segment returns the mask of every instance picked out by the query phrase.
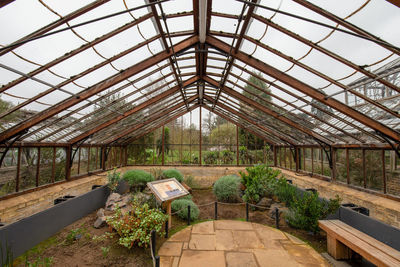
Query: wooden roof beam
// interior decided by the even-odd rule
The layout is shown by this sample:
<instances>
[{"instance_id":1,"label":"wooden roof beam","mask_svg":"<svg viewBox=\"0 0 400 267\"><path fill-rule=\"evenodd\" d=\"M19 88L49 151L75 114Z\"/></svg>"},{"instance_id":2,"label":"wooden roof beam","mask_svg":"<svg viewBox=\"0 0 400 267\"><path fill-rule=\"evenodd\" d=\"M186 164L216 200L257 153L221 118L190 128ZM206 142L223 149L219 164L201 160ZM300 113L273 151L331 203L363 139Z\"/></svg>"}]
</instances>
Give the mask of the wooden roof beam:
<instances>
[{"instance_id":1,"label":"wooden roof beam","mask_svg":"<svg viewBox=\"0 0 400 267\"><path fill-rule=\"evenodd\" d=\"M164 60L169 58L171 56L171 52L163 51L155 55L128 68L124 71L108 78L102 81L79 93L75 96L67 99L33 116L27 120L4 131L0 136L0 142L6 140L12 136L41 122L84 100L89 98L94 95L101 92L118 83ZM182 41L175 45L175 51L178 52L191 46L198 42L198 36L192 36Z\"/></svg>"},{"instance_id":2,"label":"wooden roof beam","mask_svg":"<svg viewBox=\"0 0 400 267\"><path fill-rule=\"evenodd\" d=\"M396 131L365 115L333 98L325 99L325 95L314 88L275 68L263 62L259 61L240 51L232 56L248 64L254 68L272 77L321 102L356 120L361 123L371 128L384 134L393 140L400 141L400 134ZM211 45L222 51L227 52L229 51L229 45L213 37L209 36L207 38L207 42Z\"/></svg>"}]
</instances>

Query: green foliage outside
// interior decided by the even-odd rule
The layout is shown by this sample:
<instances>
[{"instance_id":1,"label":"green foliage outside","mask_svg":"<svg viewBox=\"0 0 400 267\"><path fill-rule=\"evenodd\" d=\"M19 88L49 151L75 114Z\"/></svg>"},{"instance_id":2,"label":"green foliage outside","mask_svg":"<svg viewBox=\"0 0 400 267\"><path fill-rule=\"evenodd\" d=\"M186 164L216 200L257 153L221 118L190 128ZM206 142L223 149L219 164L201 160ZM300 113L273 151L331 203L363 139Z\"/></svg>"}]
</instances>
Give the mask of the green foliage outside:
<instances>
[{"instance_id":1,"label":"green foliage outside","mask_svg":"<svg viewBox=\"0 0 400 267\"><path fill-rule=\"evenodd\" d=\"M170 130L168 127L164 127L164 153L166 154L169 152L170 148ZM159 139L158 138L156 142L157 148L157 152L159 157L162 153L162 144L163 140L162 139L162 134Z\"/></svg>"},{"instance_id":2,"label":"green foliage outside","mask_svg":"<svg viewBox=\"0 0 400 267\"><path fill-rule=\"evenodd\" d=\"M236 126L233 124L229 123L225 123L225 124L220 125L212 130L210 134L210 138L214 144L221 144L228 145L230 150L236 143Z\"/></svg>"},{"instance_id":3,"label":"green foliage outside","mask_svg":"<svg viewBox=\"0 0 400 267\"><path fill-rule=\"evenodd\" d=\"M218 201L225 202L236 202L240 199L239 195L240 191L239 189L240 183L240 177L239 177L235 175L227 175L229 176L224 176L220 178L214 183L213 190L214 195L217 197Z\"/></svg>"},{"instance_id":4,"label":"green foliage outside","mask_svg":"<svg viewBox=\"0 0 400 267\"><path fill-rule=\"evenodd\" d=\"M182 174L179 170L175 169L170 169L163 171L162 175L164 179L171 178L176 178L180 183L183 182L184 178Z\"/></svg>"},{"instance_id":5,"label":"green foliage outside","mask_svg":"<svg viewBox=\"0 0 400 267\"><path fill-rule=\"evenodd\" d=\"M303 196L297 195L289 208L289 212L286 216L288 223L293 227L310 231L315 232L313 233L319 232L318 220L326 218L330 214L335 213L340 206L340 202L341 200L337 194L335 198L328 201L325 200L321 202L318 197L318 193L310 192L305 192Z\"/></svg>"},{"instance_id":6,"label":"green foliage outside","mask_svg":"<svg viewBox=\"0 0 400 267\"><path fill-rule=\"evenodd\" d=\"M113 168L115 169L111 172L110 170L107 174L108 186L112 192L115 192L116 189L120 180L121 180L121 173L116 171L116 168Z\"/></svg>"},{"instance_id":7,"label":"green foliage outside","mask_svg":"<svg viewBox=\"0 0 400 267\"><path fill-rule=\"evenodd\" d=\"M147 183L148 182L154 181L154 177L149 173L145 171L141 170L130 170L124 173L122 178L126 181L127 181L130 186L145 186Z\"/></svg>"},{"instance_id":8,"label":"green foliage outside","mask_svg":"<svg viewBox=\"0 0 400 267\"><path fill-rule=\"evenodd\" d=\"M181 219L185 219L186 220L188 216L188 206L190 206L190 212L191 210L190 217L191 221L193 221L197 220L200 212L198 207L197 206L192 200L184 199L178 199L173 201L172 200L171 206L172 212L177 212L177 214Z\"/></svg>"},{"instance_id":9,"label":"green foliage outside","mask_svg":"<svg viewBox=\"0 0 400 267\"><path fill-rule=\"evenodd\" d=\"M246 188L243 196L243 200L250 203L255 204L259 202L263 196L272 196L271 184L275 182L276 178L281 172L278 170L274 170L264 163L260 165L256 165L253 167L247 167L245 172L239 172L241 176L241 182Z\"/></svg>"},{"instance_id":10,"label":"green foliage outside","mask_svg":"<svg viewBox=\"0 0 400 267\"><path fill-rule=\"evenodd\" d=\"M219 156L219 152L217 151L207 151L203 158L205 164L213 165L218 163Z\"/></svg>"},{"instance_id":11,"label":"green foliage outside","mask_svg":"<svg viewBox=\"0 0 400 267\"><path fill-rule=\"evenodd\" d=\"M130 249L134 246L147 247L150 243L151 235L151 231L155 230L157 234L162 234L163 225L168 219L168 215L165 215L160 209L150 209L147 204L140 205L135 202L132 206L132 211L129 213L122 214L121 210L117 208L114 214L106 219L108 225L114 228L120 237L118 241L119 244Z\"/></svg>"}]
</instances>

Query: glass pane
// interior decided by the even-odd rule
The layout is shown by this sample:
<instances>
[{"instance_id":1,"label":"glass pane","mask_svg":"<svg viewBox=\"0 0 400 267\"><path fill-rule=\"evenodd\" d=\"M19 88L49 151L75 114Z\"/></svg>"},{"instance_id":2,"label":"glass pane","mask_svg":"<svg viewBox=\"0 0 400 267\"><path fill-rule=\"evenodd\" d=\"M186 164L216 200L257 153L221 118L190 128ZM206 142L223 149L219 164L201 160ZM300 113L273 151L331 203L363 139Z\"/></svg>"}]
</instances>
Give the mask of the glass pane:
<instances>
[{"instance_id":1,"label":"glass pane","mask_svg":"<svg viewBox=\"0 0 400 267\"><path fill-rule=\"evenodd\" d=\"M366 184L367 188L374 190L383 191L383 174L382 155L382 151L380 150L366 150L365 152L366 168Z\"/></svg>"},{"instance_id":2,"label":"glass pane","mask_svg":"<svg viewBox=\"0 0 400 267\"><path fill-rule=\"evenodd\" d=\"M61 181L66 179L66 168L65 170L66 164L66 152L65 148L56 148L56 153L55 172L55 181Z\"/></svg>"},{"instance_id":3,"label":"glass pane","mask_svg":"<svg viewBox=\"0 0 400 267\"><path fill-rule=\"evenodd\" d=\"M361 150L355 150L351 149L353 150L349 150L349 158L350 180L350 184L363 187L364 182L362 170L362 154Z\"/></svg>"},{"instance_id":4,"label":"glass pane","mask_svg":"<svg viewBox=\"0 0 400 267\"><path fill-rule=\"evenodd\" d=\"M393 195L400 196L400 164L399 159L394 151L390 150L392 151L387 150L386 152L385 150L385 165L386 179L387 193Z\"/></svg>"},{"instance_id":5,"label":"glass pane","mask_svg":"<svg viewBox=\"0 0 400 267\"><path fill-rule=\"evenodd\" d=\"M36 186L36 176L37 168L36 170L37 162L38 149L34 148L24 147L25 148L21 148L22 152L21 157L20 178L20 191L21 191L32 188Z\"/></svg>"},{"instance_id":6,"label":"glass pane","mask_svg":"<svg viewBox=\"0 0 400 267\"><path fill-rule=\"evenodd\" d=\"M16 188L16 173L17 167L18 153L18 149L14 148L12 148L8 150L6 155L3 161L3 163L0 169L0 197L11 193L15 192Z\"/></svg>"},{"instance_id":7,"label":"glass pane","mask_svg":"<svg viewBox=\"0 0 400 267\"><path fill-rule=\"evenodd\" d=\"M346 150L344 149L337 149L336 152L336 173L337 171L336 177L337 181L347 183L347 171L346 154Z\"/></svg>"},{"instance_id":8,"label":"glass pane","mask_svg":"<svg viewBox=\"0 0 400 267\"><path fill-rule=\"evenodd\" d=\"M39 185L41 185L48 184L52 182L53 164L53 157L54 153L53 152L53 148L49 147L44 147L40 148L40 168L39 181Z\"/></svg>"}]
</instances>

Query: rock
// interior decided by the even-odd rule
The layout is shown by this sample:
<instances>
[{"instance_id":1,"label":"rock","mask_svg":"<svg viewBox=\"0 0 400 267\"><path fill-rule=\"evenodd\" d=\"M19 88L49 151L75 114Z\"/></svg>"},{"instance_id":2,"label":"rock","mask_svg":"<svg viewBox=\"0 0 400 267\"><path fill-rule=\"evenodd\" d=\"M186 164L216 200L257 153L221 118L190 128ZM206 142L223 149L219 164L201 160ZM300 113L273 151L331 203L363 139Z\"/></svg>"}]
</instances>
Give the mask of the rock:
<instances>
[{"instance_id":1,"label":"rock","mask_svg":"<svg viewBox=\"0 0 400 267\"><path fill-rule=\"evenodd\" d=\"M104 217L104 209L102 208L100 208L97 213L97 217Z\"/></svg>"},{"instance_id":2,"label":"rock","mask_svg":"<svg viewBox=\"0 0 400 267\"><path fill-rule=\"evenodd\" d=\"M129 194L122 196L120 200L117 202L115 203L118 204L120 208L127 206L131 201L131 195Z\"/></svg>"},{"instance_id":3,"label":"rock","mask_svg":"<svg viewBox=\"0 0 400 267\"><path fill-rule=\"evenodd\" d=\"M275 203L270 206L269 216L274 219L275 219L276 209L277 207L279 210L279 215L281 220L288 211L288 208L284 206L283 205L278 203Z\"/></svg>"},{"instance_id":4,"label":"rock","mask_svg":"<svg viewBox=\"0 0 400 267\"><path fill-rule=\"evenodd\" d=\"M93 226L98 229L104 227L106 224L106 217L104 216L100 217L98 217L96 221L95 221Z\"/></svg>"},{"instance_id":5,"label":"rock","mask_svg":"<svg viewBox=\"0 0 400 267\"><path fill-rule=\"evenodd\" d=\"M108 210L113 210L115 207L115 203L121 200L121 195L117 193L112 193L108 198L106 202L105 209Z\"/></svg>"},{"instance_id":6,"label":"rock","mask_svg":"<svg viewBox=\"0 0 400 267\"><path fill-rule=\"evenodd\" d=\"M133 195L133 199L134 199L140 203L138 204L142 204L141 205L145 203L150 200L151 197L152 196L141 192L138 192Z\"/></svg>"},{"instance_id":7,"label":"rock","mask_svg":"<svg viewBox=\"0 0 400 267\"><path fill-rule=\"evenodd\" d=\"M270 207L272 203L272 199L264 197L255 205L263 207L268 208ZM266 210L261 208L260 208L260 210Z\"/></svg>"}]
</instances>

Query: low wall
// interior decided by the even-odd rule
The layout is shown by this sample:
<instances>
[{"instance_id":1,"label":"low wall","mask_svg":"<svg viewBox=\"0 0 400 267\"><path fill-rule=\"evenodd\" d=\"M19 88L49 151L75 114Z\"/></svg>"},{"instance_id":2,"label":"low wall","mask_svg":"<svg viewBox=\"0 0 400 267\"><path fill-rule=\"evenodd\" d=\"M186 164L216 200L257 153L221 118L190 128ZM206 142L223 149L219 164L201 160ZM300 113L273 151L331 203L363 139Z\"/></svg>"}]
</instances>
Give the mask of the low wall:
<instances>
[{"instance_id":1,"label":"low wall","mask_svg":"<svg viewBox=\"0 0 400 267\"><path fill-rule=\"evenodd\" d=\"M239 175L239 171L244 171L246 167L228 166L219 167L199 166L176 166L178 167L170 166L127 166L129 167L124 167L117 170L123 173L128 170L134 169L138 169L147 171L151 171L153 169L159 169L164 170L172 168L175 168L182 172L183 176L192 175L201 187L211 187L216 180L222 176L234 174Z\"/></svg>"},{"instance_id":2,"label":"low wall","mask_svg":"<svg viewBox=\"0 0 400 267\"><path fill-rule=\"evenodd\" d=\"M291 179L295 185L301 188L312 188L316 189L321 197L328 198L334 198L337 194L343 199L342 203L351 203L368 208L370 212L370 217L386 223L393 226L400 228L400 202L376 195L364 192L347 187L347 186L325 181L302 174L298 175L291 171L280 169L278 168L287 179Z\"/></svg>"},{"instance_id":3,"label":"low wall","mask_svg":"<svg viewBox=\"0 0 400 267\"><path fill-rule=\"evenodd\" d=\"M45 188L32 192L0 201L0 221L3 223L8 224L37 213L53 206L55 199L67 195L78 196L90 191L93 185L104 185L106 182L106 176L94 175L72 181L59 184Z\"/></svg>"}]
</instances>

